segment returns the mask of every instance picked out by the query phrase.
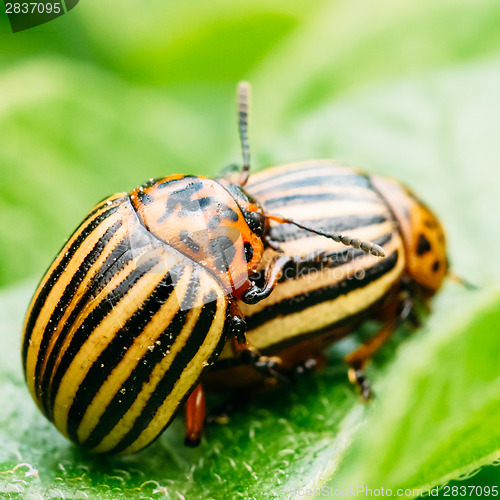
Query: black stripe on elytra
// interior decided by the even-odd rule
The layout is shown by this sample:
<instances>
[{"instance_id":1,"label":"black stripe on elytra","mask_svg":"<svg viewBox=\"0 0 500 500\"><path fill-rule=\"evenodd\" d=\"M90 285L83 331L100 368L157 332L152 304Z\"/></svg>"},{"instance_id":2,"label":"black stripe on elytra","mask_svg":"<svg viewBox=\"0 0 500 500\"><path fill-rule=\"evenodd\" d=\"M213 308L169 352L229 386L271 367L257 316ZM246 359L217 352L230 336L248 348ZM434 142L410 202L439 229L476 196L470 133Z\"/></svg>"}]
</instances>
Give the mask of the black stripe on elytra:
<instances>
[{"instance_id":1,"label":"black stripe on elytra","mask_svg":"<svg viewBox=\"0 0 500 500\"><path fill-rule=\"evenodd\" d=\"M327 253L322 259L312 260L299 260L287 263L284 267L278 282L288 281L292 279L300 279L306 277L310 271L319 271L327 269L331 269L339 267L356 259L366 256L366 254L362 249L347 248L338 252ZM383 236L373 240L373 243L383 246L389 243L392 239L394 233L390 232Z\"/></svg>"},{"instance_id":2,"label":"black stripe on elytra","mask_svg":"<svg viewBox=\"0 0 500 500\"><path fill-rule=\"evenodd\" d=\"M325 232L338 233L347 232L386 222L387 218L381 215L345 215L343 216L331 217L322 219L300 220L300 224ZM304 238L318 236L314 233L297 227L291 224L284 223L272 227L270 231L270 239L279 242L287 242Z\"/></svg>"},{"instance_id":3,"label":"black stripe on elytra","mask_svg":"<svg viewBox=\"0 0 500 500\"><path fill-rule=\"evenodd\" d=\"M373 192L369 198L366 193L352 192L347 190L342 192L307 194L299 194L282 196L266 200L262 203L265 209L274 209L284 207L288 207L296 205L306 205L311 203L340 201L378 201Z\"/></svg>"},{"instance_id":4,"label":"black stripe on elytra","mask_svg":"<svg viewBox=\"0 0 500 500\"><path fill-rule=\"evenodd\" d=\"M22 351L22 356L24 372L26 375L26 359L29 343L36 320L40 312L43 307L50 292L56 284L66 267L87 237L108 217L118 210L119 206L113 206L104 212L87 225L82 232L72 244L52 273L47 281L40 291L36 299L32 309L27 323ZM74 233L80 229L81 224Z\"/></svg>"},{"instance_id":5,"label":"black stripe on elytra","mask_svg":"<svg viewBox=\"0 0 500 500\"><path fill-rule=\"evenodd\" d=\"M68 415L68 434L72 440L77 441L77 433L78 427L87 409L102 386L123 359L128 350L142 333L153 317L162 307L169 298L183 272L183 266L175 266L164 278L142 305L126 322L124 326L117 330L110 342L98 357L88 371L84 379L80 385L72 402ZM165 352L173 342L180 329L176 331L170 330L169 334L173 334L173 339L165 341L164 335L160 336L161 345L153 344L153 350L161 350ZM105 426L113 418L117 408L108 407L107 411L111 409L111 414L105 415L102 420ZM117 394L118 399L130 398L129 387L124 385L125 391ZM143 382L137 381L140 388ZM116 415L118 419L119 421L120 415ZM141 363L140 359L137 363Z\"/></svg>"},{"instance_id":6,"label":"black stripe on elytra","mask_svg":"<svg viewBox=\"0 0 500 500\"><path fill-rule=\"evenodd\" d=\"M386 303L388 296L383 296L365 309L340 320L333 325L328 325L319 329L309 331L287 338L276 343L259 349L260 353L265 356L272 356L279 355L283 350L309 339L316 339L327 338L330 344L347 336L366 320L371 318L370 314L378 309L382 303ZM231 358L225 358L217 361L213 369L216 370L225 370L242 364L243 360L239 357L233 357Z\"/></svg>"},{"instance_id":7,"label":"black stripe on elytra","mask_svg":"<svg viewBox=\"0 0 500 500\"><path fill-rule=\"evenodd\" d=\"M69 333L72 326L82 311L88 304L91 299L97 296L100 291L109 283L116 273L123 269L133 256L130 250L129 238L127 237L115 246L102 265L96 272L92 281L85 292L73 308L67 320L61 329L51 352L47 360L44 372L38 386L37 391L38 396L42 403L47 415L50 410L48 402L47 392L49 389L49 381L61 347L65 341Z\"/></svg>"},{"instance_id":8,"label":"black stripe on elytra","mask_svg":"<svg viewBox=\"0 0 500 500\"><path fill-rule=\"evenodd\" d=\"M72 233L74 234L83 224L89 220L100 210L104 208L117 208L121 203L127 199L126 196L110 200L111 196L109 196L102 199L84 218L80 223L77 229Z\"/></svg>"},{"instance_id":9,"label":"black stripe on elytra","mask_svg":"<svg viewBox=\"0 0 500 500\"><path fill-rule=\"evenodd\" d=\"M188 315L193 305L199 286L199 275L194 267L187 292L183 299L182 306L176 313L164 331L160 334L160 344L155 344L152 350L148 350L141 359L137 361L136 366L109 403L95 428L91 432L87 440L83 443L85 447L91 448L97 446L102 440L117 424L134 403L144 386L150 379L153 369L169 354L170 350L187 322Z\"/></svg>"},{"instance_id":10,"label":"black stripe on elytra","mask_svg":"<svg viewBox=\"0 0 500 500\"><path fill-rule=\"evenodd\" d=\"M45 360L47 347L51 338L58 329L61 318L66 311L66 309L71 302L78 288L88 273L92 266L100 256L103 250L122 225L122 221L118 220L111 226L106 231L97 241L91 250L87 253L68 284L65 288L47 323L41 339L38 358L35 369L35 380L39 380L43 360Z\"/></svg>"},{"instance_id":11,"label":"black stripe on elytra","mask_svg":"<svg viewBox=\"0 0 500 500\"><path fill-rule=\"evenodd\" d=\"M69 345L62 357L59 365L56 370L51 384L49 388L43 388L49 393L45 398L48 402L48 409L52 419L55 398L61 381L72 361L95 329L130 290L133 286L157 264L161 261L159 257L154 257L132 270L125 279L109 292L89 314L75 332Z\"/></svg>"},{"instance_id":12,"label":"black stripe on elytra","mask_svg":"<svg viewBox=\"0 0 500 500\"><path fill-rule=\"evenodd\" d=\"M181 308L177 311L172 320L160 336L160 344L155 344L153 349L149 351L139 360L128 378L110 402L95 428L91 432L88 438L83 445L91 448L98 445L107 434L111 431L130 408L144 387L149 381L153 370L169 353L172 346L185 326L188 319L188 315L193 306L199 287L199 278L198 271L196 265L190 278L194 280L184 296Z\"/></svg>"},{"instance_id":13,"label":"black stripe on elytra","mask_svg":"<svg viewBox=\"0 0 500 500\"><path fill-rule=\"evenodd\" d=\"M190 335L181 351L176 355L169 369L161 380L140 414L131 429L110 453L118 453L122 451L138 439L141 434L148 426L156 414L158 409L172 391L174 387L181 377L183 372L200 348L205 340L213 322L217 309L217 302L208 302L203 308L197 321ZM194 380L192 385L181 400L178 403L177 408L189 395L196 384L198 380ZM175 409L171 417L164 427L168 425L176 413ZM218 342L215 351L222 346L221 342ZM224 329L221 329L220 336L224 335ZM156 437L160 435L162 431L160 431ZM213 355L209 356L212 360Z\"/></svg>"},{"instance_id":14,"label":"black stripe on elytra","mask_svg":"<svg viewBox=\"0 0 500 500\"><path fill-rule=\"evenodd\" d=\"M392 270L396 266L399 254L397 250L386 258L377 260L376 264L368 268L364 269L365 275L363 279L347 278L332 285L284 299L277 303L269 306L253 315L246 317L247 331L254 329L280 315L286 316L291 311L297 313L320 303L334 300L353 291L364 287L377 280Z\"/></svg>"},{"instance_id":15,"label":"black stripe on elytra","mask_svg":"<svg viewBox=\"0 0 500 500\"><path fill-rule=\"evenodd\" d=\"M304 173L306 177L312 174L315 175L325 175L330 172L329 176L338 175L356 175L356 171L346 174L340 174L335 172L338 167L346 167L343 165L336 165L332 163L327 165L323 164L310 164L298 166L295 168L291 168L279 173L274 174L270 173L272 169L264 172L268 175L265 178L255 181L251 177L245 189L249 188L249 191L252 191L254 187L258 187L269 182L273 182L277 179L281 179L288 176Z\"/></svg>"},{"instance_id":16,"label":"black stripe on elytra","mask_svg":"<svg viewBox=\"0 0 500 500\"><path fill-rule=\"evenodd\" d=\"M255 195L258 200L263 197L268 193L277 193L288 190L292 191L298 188L317 186L340 187L352 186L353 187L359 187L369 189L370 185L366 178L361 175L352 173L354 174L335 174L320 176L307 177L289 180L283 180L283 182L274 184L266 188L256 189L253 187L248 188L250 192Z\"/></svg>"}]
</instances>

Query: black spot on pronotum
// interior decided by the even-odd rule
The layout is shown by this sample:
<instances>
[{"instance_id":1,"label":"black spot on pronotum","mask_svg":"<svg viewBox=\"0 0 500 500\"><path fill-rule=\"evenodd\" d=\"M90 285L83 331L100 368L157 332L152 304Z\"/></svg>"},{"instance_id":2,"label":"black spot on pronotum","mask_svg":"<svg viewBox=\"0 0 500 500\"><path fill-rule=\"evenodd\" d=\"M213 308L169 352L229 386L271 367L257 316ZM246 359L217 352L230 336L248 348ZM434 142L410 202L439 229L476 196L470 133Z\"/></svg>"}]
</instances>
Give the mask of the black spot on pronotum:
<instances>
[{"instance_id":1,"label":"black spot on pronotum","mask_svg":"<svg viewBox=\"0 0 500 500\"><path fill-rule=\"evenodd\" d=\"M232 209L226 206L221 205L221 209L220 212L220 216L224 219L228 219L234 222L237 222L239 218L238 214Z\"/></svg>"},{"instance_id":2,"label":"black spot on pronotum","mask_svg":"<svg viewBox=\"0 0 500 500\"><path fill-rule=\"evenodd\" d=\"M422 255L431 250L431 245L430 243L424 234L420 234L419 237L417 247L417 255L421 256Z\"/></svg>"},{"instance_id":3,"label":"black spot on pronotum","mask_svg":"<svg viewBox=\"0 0 500 500\"><path fill-rule=\"evenodd\" d=\"M199 252L200 248L199 244L194 241L191 237L189 232L185 230L181 230L179 234L180 241L184 243L191 250L194 252Z\"/></svg>"},{"instance_id":4,"label":"black spot on pronotum","mask_svg":"<svg viewBox=\"0 0 500 500\"><path fill-rule=\"evenodd\" d=\"M210 198L197 198L197 192L203 188L203 182L199 181L193 181L188 184L170 193L166 205L166 211L162 217L157 222L162 222L168 218L174 211L179 206L179 216L192 216L202 211L212 202ZM161 189L167 186L174 181L167 181L158 185L158 188Z\"/></svg>"},{"instance_id":5,"label":"black spot on pronotum","mask_svg":"<svg viewBox=\"0 0 500 500\"><path fill-rule=\"evenodd\" d=\"M185 175L181 177L173 179L168 179L163 182L160 183L156 186L160 189L164 189L171 184L178 184L176 183L182 184L187 180L189 181L188 182L194 179L196 179L196 177L191 175ZM195 182L191 182L187 185L193 185L194 183ZM202 185L200 185L197 189L201 189ZM158 179L157 182L160 180L162 179ZM145 186L144 184L143 187Z\"/></svg>"},{"instance_id":6,"label":"black spot on pronotum","mask_svg":"<svg viewBox=\"0 0 500 500\"><path fill-rule=\"evenodd\" d=\"M440 266L440 262L437 260L433 262L432 270L433 272L437 272L439 270Z\"/></svg>"},{"instance_id":7,"label":"black spot on pronotum","mask_svg":"<svg viewBox=\"0 0 500 500\"><path fill-rule=\"evenodd\" d=\"M236 253L236 249L234 244L230 238L223 235L211 240L209 243L209 252L213 255L217 269L223 272L228 272L229 266L233 260Z\"/></svg>"},{"instance_id":8,"label":"black spot on pronotum","mask_svg":"<svg viewBox=\"0 0 500 500\"><path fill-rule=\"evenodd\" d=\"M217 216L212 216L208 222L208 228L214 230L212 229L216 229L219 226L221 221L219 217Z\"/></svg>"},{"instance_id":9,"label":"black spot on pronotum","mask_svg":"<svg viewBox=\"0 0 500 500\"><path fill-rule=\"evenodd\" d=\"M244 257L247 263L252 261L253 256L253 249L252 245L248 242L245 242L244 245Z\"/></svg>"},{"instance_id":10,"label":"black spot on pronotum","mask_svg":"<svg viewBox=\"0 0 500 500\"><path fill-rule=\"evenodd\" d=\"M141 188L145 189L151 187L156 184L162 179L160 178L152 178L142 184L141 187Z\"/></svg>"},{"instance_id":11,"label":"black spot on pronotum","mask_svg":"<svg viewBox=\"0 0 500 500\"><path fill-rule=\"evenodd\" d=\"M137 196L142 203L146 205L150 204L154 201L154 197L143 191L139 190L137 194Z\"/></svg>"}]
</instances>

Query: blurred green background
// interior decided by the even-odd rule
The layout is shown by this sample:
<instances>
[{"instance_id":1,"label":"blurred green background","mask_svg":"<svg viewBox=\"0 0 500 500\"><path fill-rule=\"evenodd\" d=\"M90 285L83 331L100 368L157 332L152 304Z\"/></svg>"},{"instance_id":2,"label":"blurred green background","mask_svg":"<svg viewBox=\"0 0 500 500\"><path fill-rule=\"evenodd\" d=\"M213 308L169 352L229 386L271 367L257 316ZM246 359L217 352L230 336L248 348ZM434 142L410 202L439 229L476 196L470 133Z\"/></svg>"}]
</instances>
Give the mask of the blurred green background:
<instances>
[{"instance_id":1,"label":"blurred green background","mask_svg":"<svg viewBox=\"0 0 500 500\"><path fill-rule=\"evenodd\" d=\"M422 0L418 2L344 0L175 2L162 0L131 2L84 0L68 14L42 26L12 35L5 13L0 16L0 344L0 398L11 403L0 414L0 495L24 498L29 494L50 498L97 496L111 498L172 496L178 498L285 497L291 490L311 484L365 484L423 486L442 484L500 458L500 379L499 293L500 135L500 3L496 0ZM344 367L334 367L275 398L260 400L233 417L230 425L208 430L207 442L195 451L180 448L181 424L137 459L93 459L72 448L39 416L24 387L18 359L21 320L36 282L65 240L95 202L114 192L129 191L147 179L175 173L218 174L227 164L240 162L235 109L235 87L244 78L254 86L250 130L254 171L268 166L315 157L338 158L373 172L396 176L415 190L438 213L447 230L453 269L481 286L482 291L471 295L448 283L438 300L429 326L377 364L373 372L379 401L374 410L361 407L345 379ZM500 484L497 469L489 467L465 484Z\"/></svg>"}]
</instances>

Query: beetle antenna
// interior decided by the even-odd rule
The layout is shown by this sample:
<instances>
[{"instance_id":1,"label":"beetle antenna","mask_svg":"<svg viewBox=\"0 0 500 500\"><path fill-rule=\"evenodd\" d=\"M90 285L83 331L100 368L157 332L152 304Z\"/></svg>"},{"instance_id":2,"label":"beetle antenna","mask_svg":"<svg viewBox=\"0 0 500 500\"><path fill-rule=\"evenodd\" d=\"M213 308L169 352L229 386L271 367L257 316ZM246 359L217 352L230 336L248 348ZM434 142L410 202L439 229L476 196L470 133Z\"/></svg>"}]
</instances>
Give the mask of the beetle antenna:
<instances>
[{"instance_id":1,"label":"beetle antenna","mask_svg":"<svg viewBox=\"0 0 500 500\"><path fill-rule=\"evenodd\" d=\"M238 106L238 127L240 139L243 163L243 168L238 185L243 186L247 183L249 177L250 161L250 152L248 136L248 114L250 98L251 86L248 82L243 81L238 84L237 92Z\"/></svg>"},{"instance_id":2,"label":"beetle antenna","mask_svg":"<svg viewBox=\"0 0 500 500\"><path fill-rule=\"evenodd\" d=\"M385 253L382 247L372 242L359 240L359 239L338 233L326 232L304 225L296 221L278 216L265 214L267 219L280 223L292 224L300 228L343 244L343 245L355 248L359 248L369 254L379 257L384 257Z\"/></svg>"},{"instance_id":3,"label":"beetle antenna","mask_svg":"<svg viewBox=\"0 0 500 500\"><path fill-rule=\"evenodd\" d=\"M447 276L449 279L462 286L466 289L469 290L478 290L479 288L478 286L468 281L459 275L455 273L452 271L448 271Z\"/></svg>"}]
</instances>

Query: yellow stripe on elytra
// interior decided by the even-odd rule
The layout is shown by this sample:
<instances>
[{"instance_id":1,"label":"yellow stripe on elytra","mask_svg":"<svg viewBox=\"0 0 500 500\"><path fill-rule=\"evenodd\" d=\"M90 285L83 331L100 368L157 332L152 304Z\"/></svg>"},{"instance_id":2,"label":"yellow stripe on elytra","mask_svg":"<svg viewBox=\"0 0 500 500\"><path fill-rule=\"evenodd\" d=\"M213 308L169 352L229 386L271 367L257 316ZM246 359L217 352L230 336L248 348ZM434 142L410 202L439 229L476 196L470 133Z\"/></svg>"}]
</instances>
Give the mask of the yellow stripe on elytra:
<instances>
[{"instance_id":1,"label":"yellow stripe on elytra","mask_svg":"<svg viewBox=\"0 0 500 500\"><path fill-rule=\"evenodd\" d=\"M66 434L66 421L69 408L78 388L91 366L106 347L112 339L117 329L121 328L156 287L163 277L164 263L160 262L138 280L115 306L109 314L94 329L87 340L74 357L60 382L54 404L54 422L57 428ZM87 315L83 315L78 324L73 325L65 346L62 347L52 375L53 376L68 346L70 340ZM101 293L96 299L90 302L89 309L91 310L104 299L108 293ZM135 266L132 261L121 271L126 275L133 271ZM108 292L116 286L121 280L112 283ZM150 251L149 255L154 256Z\"/></svg>"},{"instance_id":2,"label":"yellow stripe on elytra","mask_svg":"<svg viewBox=\"0 0 500 500\"><path fill-rule=\"evenodd\" d=\"M125 225L119 229L104 248L96 261L90 268L86 275L78 287L71 300L67 305L63 315L60 320L55 331L60 332L82 296L85 293L108 256L109 256L116 246L129 232L130 228ZM53 334L49 340L47 348L43 354L43 359L41 367L41 374L45 371L46 364L52 352L59 335ZM82 263L87 254L82 253ZM61 295L64 291L62 289Z\"/></svg>"},{"instance_id":3,"label":"yellow stripe on elytra","mask_svg":"<svg viewBox=\"0 0 500 500\"><path fill-rule=\"evenodd\" d=\"M313 305L302 311L281 316L272 319L254 329L247 332L247 339L258 349L262 349L310 332L317 331L334 324L363 310L385 295L404 270L405 260L401 241L396 245L391 245L393 251L396 247L399 251L398 260L395 267L375 281L332 300ZM278 301L284 297L289 297L304 294L308 279L304 278L295 283L293 282L280 284L280 288L274 292L280 296L278 297L272 294L270 298ZM325 283L332 285L331 278L327 278ZM373 256L367 256L366 260L372 261ZM290 288L285 291L284 286Z\"/></svg>"},{"instance_id":4,"label":"yellow stripe on elytra","mask_svg":"<svg viewBox=\"0 0 500 500\"><path fill-rule=\"evenodd\" d=\"M333 217L337 214L342 214L346 219L351 216L361 216L365 215L376 216L388 216L387 208L377 200L363 202L355 201L340 201L311 203L306 206L300 205L293 205L287 206L280 210L276 209L277 214L289 218L299 221L306 219L318 219L318 226L321 227L322 217ZM310 225L314 224L311 221Z\"/></svg>"},{"instance_id":5,"label":"yellow stripe on elytra","mask_svg":"<svg viewBox=\"0 0 500 500\"><path fill-rule=\"evenodd\" d=\"M283 183L297 182L298 183L304 179L305 173L296 169L282 169L273 168L271 174L263 175L258 174L252 175L250 182L246 185L245 190L258 199L263 195L274 192L276 193L281 191ZM357 176L358 174L355 170L349 167L337 166L331 164L317 165L315 164L317 168L312 168L307 174L308 177L315 176L324 176L328 175L337 176ZM287 171L289 172L285 179L276 175ZM299 168L304 168L308 164L304 164Z\"/></svg>"},{"instance_id":6,"label":"yellow stripe on elytra","mask_svg":"<svg viewBox=\"0 0 500 500\"><path fill-rule=\"evenodd\" d=\"M270 200L278 199L282 197L292 197L292 199L286 201L286 207L294 203L293 197L307 195L314 196L319 195L323 196L327 195L331 195L331 200L322 203L336 203L335 197L340 194L345 195L344 197L352 196L353 199L364 197L365 201L378 201L380 204L380 199L374 191L366 187L354 186L334 186L323 184L314 187L308 186L300 186L288 189L279 189L274 191L270 191L260 195L258 200L261 205L265 207L266 203ZM309 202L298 201L296 204L302 206L307 209ZM275 207L270 207L271 210Z\"/></svg>"},{"instance_id":7,"label":"yellow stripe on elytra","mask_svg":"<svg viewBox=\"0 0 500 500\"><path fill-rule=\"evenodd\" d=\"M97 296L88 302L78 316L68 332L66 337L60 346L55 359L52 370L50 383L52 386L52 380L54 375L58 368L61 361L65 354L67 349L71 343L75 333L86 319L103 300L107 300L107 296L123 281L127 278L132 271L136 268L136 262L132 259L123 266L116 274L110 282L101 290ZM155 253L145 250L143 254L148 256L148 258L161 255L161 251L155 248ZM117 304L110 315L114 317L119 306ZM122 318L116 317L115 321L122 325ZM162 269L160 264L155 267L159 271ZM150 272L154 275L158 275L152 269ZM126 300L125 297L121 300Z\"/></svg>"},{"instance_id":8,"label":"yellow stripe on elytra","mask_svg":"<svg viewBox=\"0 0 500 500\"><path fill-rule=\"evenodd\" d=\"M219 298L217 302L217 310L208 333L203 343L181 374L177 382L165 400L159 408L148 426L133 443L123 450L122 454L129 454L140 450L152 441L161 432L184 397L192 386L198 379L205 366L204 362L209 358L219 343L225 320L225 307L227 303L225 298Z\"/></svg>"},{"instance_id":9,"label":"yellow stripe on elytra","mask_svg":"<svg viewBox=\"0 0 500 500\"><path fill-rule=\"evenodd\" d=\"M90 224L98 217L111 208L111 204L101 203L92 210L99 210L88 219L79 227L65 244L63 248L57 256L44 276L37 289L28 309L24 322L24 326L23 330L26 334L26 326L39 293L51 277L52 273L58 266L68 250L86 228ZM107 199L111 202L111 203L126 196L126 193L118 193Z\"/></svg>"},{"instance_id":10,"label":"yellow stripe on elytra","mask_svg":"<svg viewBox=\"0 0 500 500\"><path fill-rule=\"evenodd\" d=\"M191 309L188 314L185 324L171 348L169 354L162 359L151 371L151 375L148 382L145 384L132 405L112 430L108 434L92 451L101 452L111 449L118 444L131 429L160 382L175 359L176 355L181 351L189 338L202 310L202 305ZM165 421L164 426L178 405L175 405ZM201 282L197 294L203 291L203 285Z\"/></svg>"},{"instance_id":11,"label":"yellow stripe on elytra","mask_svg":"<svg viewBox=\"0 0 500 500\"><path fill-rule=\"evenodd\" d=\"M124 356L101 387L85 412L78 429L78 441L83 442L87 439L109 404L151 346L155 346L155 343L171 322L173 318L180 308L180 304L189 286L191 276L190 267L185 266L184 272L179 281L175 283L175 289L160 309L150 320L142 332L137 337Z\"/></svg>"},{"instance_id":12,"label":"yellow stripe on elytra","mask_svg":"<svg viewBox=\"0 0 500 500\"><path fill-rule=\"evenodd\" d=\"M311 170L330 169L335 169L336 172L343 173L353 173L357 171L349 166L330 159L314 159L310 160L306 160L283 165L270 167L252 174L246 186L253 186L255 183L263 181L267 179L272 181L276 180L276 175L287 172L292 173L299 170L303 170L306 168L310 168Z\"/></svg>"},{"instance_id":13,"label":"yellow stripe on elytra","mask_svg":"<svg viewBox=\"0 0 500 500\"><path fill-rule=\"evenodd\" d=\"M82 261L81 254L81 249L77 249L74 255L57 281L50 291L41 309L31 332L24 332L31 335L26 362L26 376L28 383L29 390L36 399L36 388L35 371L39 355L45 356L45 353L39 353L40 345L46 327L65 289L80 266ZM88 237L101 237L111 225L115 223L121 216L115 213L106 218ZM60 256L64 255L72 243L85 230L87 224L79 230L61 252ZM46 276L50 276L60 261L59 257L48 271ZM102 211L98 212L89 220L89 224L109 207L106 206ZM42 289L43 283L38 289L32 303L32 307Z\"/></svg>"},{"instance_id":14,"label":"yellow stripe on elytra","mask_svg":"<svg viewBox=\"0 0 500 500\"><path fill-rule=\"evenodd\" d=\"M26 334L26 326L38 296L40 292L50 279L52 274L73 244L80 236L85 229L98 217L111 208L113 202L126 196L126 193L118 193L108 199L111 203L110 205L103 203L96 206L93 210L98 210L92 216L84 221L71 236L69 240L65 244L63 248L56 257L42 279L38 286L34 296L31 302L25 317L23 330Z\"/></svg>"}]
</instances>

